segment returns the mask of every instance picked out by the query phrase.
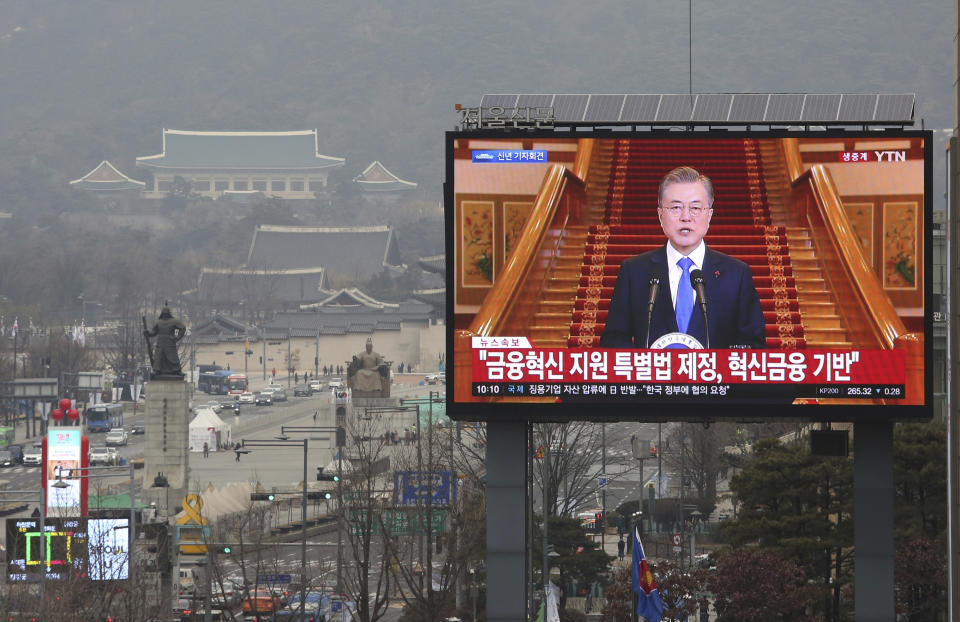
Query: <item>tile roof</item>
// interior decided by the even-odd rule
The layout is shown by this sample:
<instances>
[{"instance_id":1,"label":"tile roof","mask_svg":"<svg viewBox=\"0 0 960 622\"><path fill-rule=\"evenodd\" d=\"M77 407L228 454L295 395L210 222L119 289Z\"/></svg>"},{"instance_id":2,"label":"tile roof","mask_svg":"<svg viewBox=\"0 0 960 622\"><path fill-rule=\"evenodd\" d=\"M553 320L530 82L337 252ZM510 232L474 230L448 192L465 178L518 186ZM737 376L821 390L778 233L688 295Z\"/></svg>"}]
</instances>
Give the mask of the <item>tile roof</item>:
<instances>
[{"instance_id":1,"label":"tile roof","mask_svg":"<svg viewBox=\"0 0 960 622\"><path fill-rule=\"evenodd\" d=\"M311 170L343 166L346 159L319 154L317 130L278 132L218 132L173 130L163 129L163 149L160 154L138 157L136 165L151 168L288 170L293 169Z\"/></svg>"},{"instance_id":2,"label":"tile roof","mask_svg":"<svg viewBox=\"0 0 960 622\"><path fill-rule=\"evenodd\" d=\"M361 189L365 191L380 192L403 190L411 190L417 187L417 184L413 182L402 180L391 172L382 164L378 161L374 161L359 175L352 180L359 185Z\"/></svg>"},{"instance_id":3,"label":"tile roof","mask_svg":"<svg viewBox=\"0 0 960 622\"><path fill-rule=\"evenodd\" d=\"M355 227L293 227L261 225L256 228L246 262L248 267L260 269L294 269L321 266L327 271L328 278L348 279L354 281L365 281L378 274L385 268L402 268L395 234L391 226Z\"/></svg>"},{"instance_id":4,"label":"tile roof","mask_svg":"<svg viewBox=\"0 0 960 622\"><path fill-rule=\"evenodd\" d=\"M97 166L82 177L69 182L72 186L88 190L102 191L144 190L145 182L132 179L121 172L108 161L104 160Z\"/></svg>"},{"instance_id":5,"label":"tile roof","mask_svg":"<svg viewBox=\"0 0 960 622\"><path fill-rule=\"evenodd\" d=\"M197 300L207 303L238 302L245 300L260 302L273 301L281 303L307 303L324 299L331 293L325 290L326 283L325 270L321 267L287 270L222 269L204 267L201 273L197 293Z\"/></svg>"}]
</instances>

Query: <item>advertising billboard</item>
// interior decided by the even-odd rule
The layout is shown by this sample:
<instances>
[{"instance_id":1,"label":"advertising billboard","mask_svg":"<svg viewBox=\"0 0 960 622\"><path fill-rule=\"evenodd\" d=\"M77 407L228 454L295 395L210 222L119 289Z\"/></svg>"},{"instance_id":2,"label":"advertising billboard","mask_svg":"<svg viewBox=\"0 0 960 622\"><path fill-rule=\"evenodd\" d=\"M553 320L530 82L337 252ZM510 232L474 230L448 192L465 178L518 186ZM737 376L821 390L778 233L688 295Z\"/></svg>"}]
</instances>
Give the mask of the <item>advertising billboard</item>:
<instances>
[{"instance_id":1,"label":"advertising billboard","mask_svg":"<svg viewBox=\"0 0 960 622\"><path fill-rule=\"evenodd\" d=\"M127 579L129 574L130 531L129 526L129 519L124 518L118 519L91 519L87 520L88 561L89 577L94 580L118 580Z\"/></svg>"},{"instance_id":2,"label":"advertising billboard","mask_svg":"<svg viewBox=\"0 0 960 622\"><path fill-rule=\"evenodd\" d=\"M447 137L447 297L448 351L453 353L454 381L447 394L450 416L461 419L536 418L559 420L598 417L662 418L797 417L828 420L870 418L922 419L932 417L932 326L931 133L890 129L883 132L601 132L505 134L449 133Z\"/></svg>"},{"instance_id":3,"label":"advertising billboard","mask_svg":"<svg viewBox=\"0 0 960 622\"><path fill-rule=\"evenodd\" d=\"M80 429L70 428L51 428L47 434L44 445L43 468L47 515L55 517L78 516L85 514L85 500L86 478L81 477L81 469L86 466L84 446L84 438Z\"/></svg>"}]
</instances>

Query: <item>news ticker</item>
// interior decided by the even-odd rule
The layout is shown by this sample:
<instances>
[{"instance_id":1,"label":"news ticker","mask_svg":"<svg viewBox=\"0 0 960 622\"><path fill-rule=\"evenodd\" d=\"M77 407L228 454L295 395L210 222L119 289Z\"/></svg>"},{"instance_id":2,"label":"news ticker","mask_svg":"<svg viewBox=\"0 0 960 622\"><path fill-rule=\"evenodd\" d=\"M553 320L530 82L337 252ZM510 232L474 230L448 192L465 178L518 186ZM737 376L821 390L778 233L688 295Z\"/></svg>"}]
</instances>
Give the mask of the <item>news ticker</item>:
<instances>
[{"instance_id":1,"label":"news ticker","mask_svg":"<svg viewBox=\"0 0 960 622\"><path fill-rule=\"evenodd\" d=\"M906 385L905 354L899 350L864 349L860 350L785 350L753 349L712 350L666 349L656 350L532 348L521 347L474 347L472 351L471 379L473 383L560 384L678 384L732 385L749 384L795 385L799 384L866 387Z\"/></svg>"},{"instance_id":2,"label":"news ticker","mask_svg":"<svg viewBox=\"0 0 960 622\"><path fill-rule=\"evenodd\" d=\"M665 398L695 401L731 400L756 398L777 401L781 400L842 398L898 400L905 398L905 385L871 384L785 384L645 384L553 383L473 382L471 394L475 397L516 398L541 397L554 397L566 401L657 401Z\"/></svg>"}]
</instances>

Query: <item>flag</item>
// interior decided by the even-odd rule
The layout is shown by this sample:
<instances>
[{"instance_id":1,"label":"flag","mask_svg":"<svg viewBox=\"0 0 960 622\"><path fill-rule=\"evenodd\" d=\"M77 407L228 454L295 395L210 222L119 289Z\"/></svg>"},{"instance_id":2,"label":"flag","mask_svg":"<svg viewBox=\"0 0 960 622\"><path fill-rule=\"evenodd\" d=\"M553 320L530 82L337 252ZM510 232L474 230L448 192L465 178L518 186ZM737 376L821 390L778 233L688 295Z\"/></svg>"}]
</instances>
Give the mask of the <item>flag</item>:
<instances>
[{"instance_id":1,"label":"flag","mask_svg":"<svg viewBox=\"0 0 960 622\"><path fill-rule=\"evenodd\" d=\"M79 329L78 338L78 342L81 347L85 347L85 324L82 318Z\"/></svg>"},{"instance_id":2,"label":"flag","mask_svg":"<svg viewBox=\"0 0 960 622\"><path fill-rule=\"evenodd\" d=\"M12 337L16 337L18 330L19 326L18 325L18 318L15 317L14 323L12 329Z\"/></svg>"},{"instance_id":3,"label":"flag","mask_svg":"<svg viewBox=\"0 0 960 622\"><path fill-rule=\"evenodd\" d=\"M636 613L644 618L649 622L661 622L663 607L662 601L653 576L647 563L639 536L639 529L635 527L632 557L632 575L633 589L637 598L637 606Z\"/></svg>"}]
</instances>

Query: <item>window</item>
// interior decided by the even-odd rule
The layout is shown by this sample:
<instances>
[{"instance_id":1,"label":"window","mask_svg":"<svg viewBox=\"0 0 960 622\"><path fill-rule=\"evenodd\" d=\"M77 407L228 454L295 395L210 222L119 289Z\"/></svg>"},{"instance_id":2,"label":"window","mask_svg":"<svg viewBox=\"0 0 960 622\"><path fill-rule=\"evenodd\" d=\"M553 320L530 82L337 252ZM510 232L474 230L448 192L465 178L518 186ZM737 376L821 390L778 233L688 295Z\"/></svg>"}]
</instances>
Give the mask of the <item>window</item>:
<instances>
[{"instance_id":1,"label":"window","mask_svg":"<svg viewBox=\"0 0 960 622\"><path fill-rule=\"evenodd\" d=\"M277 192L284 192L286 189L286 180L271 180L271 190Z\"/></svg>"},{"instance_id":2,"label":"window","mask_svg":"<svg viewBox=\"0 0 960 622\"><path fill-rule=\"evenodd\" d=\"M266 191L267 187L267 183L265 179L254 179L252 183L252 189L256 191Z\"/></svg>"},{"instance_id":3,"label":"window","mask_svg":"<svg viewBox=\"0 0 960 622\"><path fill-rule=\"evenodd\" d=\"M304 180L291 180L290 185L290 192L304 192Z\"/></svg>"},{"instance_id":4,"label":"window","mask_svg":"<svg viewBox=\"0 0 960 622\"><path fill-rule=\"evenodd\" d=\"M325 186L322 180L311 179L309 182L309 188L311 192L316 192L323 191Z\"/></svg>"},{"instance_id":5,"label":"window","mask_svg":"<svg viewBox=\"0 0 960 622\"><path fill-rule=\"evenodd\" d=\"M158 179L157 185L158 191L163 192L169 192L171 187L172 179Z\"/></svg>"},{"instance_id":6,"label":"window","mask_svg":"<svg viewBox=\"0 0 960 622\"><path fill-rule=\"evenodd\" d=\"M203 179L205 180L193 180L191 183L191 190L198 192L210 192L210 180Z\"/></svg>"},{"instance_id":7,"label":"window","mask_svg":"<svg viewBox=\"0 0 960 622\"><path fill-rule=\"evenodd\" d=\"M244 191L248 190L248 180L234 180L234 190L240 191Z\"/></svg>"},{"instance_id":8,"label":"window","mask_svg":"<svg viewBox=\"0 0 960 622\"><path fill-rule=\"evenodd\" d=\"M215 191L220 192L225 191L229 189L229 180L215 180Z\"/></svg>"}]
</instances>

